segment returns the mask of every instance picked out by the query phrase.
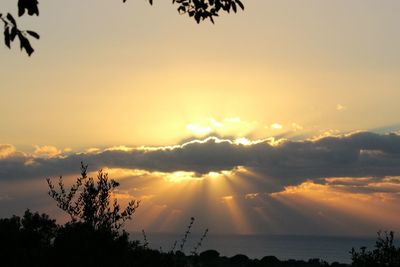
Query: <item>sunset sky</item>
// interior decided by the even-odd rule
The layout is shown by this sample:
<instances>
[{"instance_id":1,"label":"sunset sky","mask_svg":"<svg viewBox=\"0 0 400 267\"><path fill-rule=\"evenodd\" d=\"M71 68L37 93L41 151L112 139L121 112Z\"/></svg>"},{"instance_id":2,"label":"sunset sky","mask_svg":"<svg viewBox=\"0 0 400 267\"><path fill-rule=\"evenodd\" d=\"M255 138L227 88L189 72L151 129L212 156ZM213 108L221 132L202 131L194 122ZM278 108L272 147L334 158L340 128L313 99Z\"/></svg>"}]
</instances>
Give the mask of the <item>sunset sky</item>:
<instances>
[{"instance_id":1,"label":"sunset sky","mask_svg":"<svg viewBox=\"0 0 400 267\"><path fill-rule=\"evenodd\" d=\"M29 58L15 42L12 49L0 46L0 217L20 214L27 208L49 213L62 220L62 214L48 196L45 178L63 175L68 182L78 175L81 160L88 163L94 177L101 167L122 184L115 196L124 204L130 199L141 199L141 206L127 227L133 231L144 229L155 232L182 232L190 217L195 216L198 230L208 227L212 233L273 234L373 235L380 229L400 230L400 1L394 0L297 0L243 0L245 11L218 17L214 25L208 21L198 24L193 19L179 15L170 0L155 1L152 7L145 0L111 1L107 0L65 1L39 0L40 16L19 18L19 28L38 31L42 39L33 42L34 54ZM17 14L16 0L1 0L0 12Z\"/></svg>"}]
</instances>

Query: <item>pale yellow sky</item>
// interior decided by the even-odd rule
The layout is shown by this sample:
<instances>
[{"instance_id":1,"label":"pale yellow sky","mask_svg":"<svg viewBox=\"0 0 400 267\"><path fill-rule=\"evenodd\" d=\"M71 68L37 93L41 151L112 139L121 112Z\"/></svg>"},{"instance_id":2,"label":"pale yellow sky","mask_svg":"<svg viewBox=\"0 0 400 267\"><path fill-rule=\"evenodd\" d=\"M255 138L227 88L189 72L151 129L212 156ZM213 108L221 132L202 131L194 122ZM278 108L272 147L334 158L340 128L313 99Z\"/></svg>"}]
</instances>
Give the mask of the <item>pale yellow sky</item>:
<instances>
[{"instance_id":1,"label":"pale yellow sky","mask_svg":"<svg viewBox=\"0 0 400 267\"><path fill-rule=\"evenodd\" d=\"M174 144L193 135L188 124L203 128L210 127L212 119L218 122L239 117L242 123L224 130L215 126L211 132L238 137L264 138L275 135L302 136L318 135L327 131L334 133L374 129L398 124L400 86L400 27L400 3L396 1L323 1L315 0L293 1L284 0L246 1L246 10L235 15L224 15L217 19L215 25L206 22L199 25L184 16L179 16L170 1L156 1L153 7L143 1L129 1L125 4L115 1L59 1L41 0L40 5L41 17L21 19L20 27L37 30L43 38L34 44L36 51L30 59L15 46L13 50L1 49L0 94L2 101L0 108L0 143L12 144L23 150L33 149L33 145L53 145L60 148L68 147L77 149L118 145L165 145ZM0 5L0 9L16 13L15 1L5 0ZM275 123L282 125L281 129L270 128Z\"/></svg>"}]
</instances>

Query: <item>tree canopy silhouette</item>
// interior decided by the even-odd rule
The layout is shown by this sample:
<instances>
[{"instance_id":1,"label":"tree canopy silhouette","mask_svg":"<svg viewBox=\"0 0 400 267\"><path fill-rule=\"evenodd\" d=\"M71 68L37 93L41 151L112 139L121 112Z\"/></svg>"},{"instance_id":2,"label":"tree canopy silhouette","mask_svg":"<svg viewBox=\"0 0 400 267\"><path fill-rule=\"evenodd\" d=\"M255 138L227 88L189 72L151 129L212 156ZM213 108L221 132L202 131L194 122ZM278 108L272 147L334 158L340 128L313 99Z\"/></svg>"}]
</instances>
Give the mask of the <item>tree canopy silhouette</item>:
<instances>
[{"instance_id":1,"label":"tree canopy silhouette","mask_svg":"<svg viewBox=\"0 0 400 267\"><path fill-rule=\"evenodd\" d=\"M102 229L115 231L119 230L126 220L130 219L133 214L139 206L139 201L133 200L129 202L126 208L122 210L116 198L111 205L110 199L114 190L119 186L119 183L112 179L108 179L108 174L99 169L96 182L92 177L88 177L87 172L88 165L81 164L81 175L71 187L67 193L64 185L63 178L60 176L58 183L59 190L57 191L51 180L48 177L47 181L49 188L49 195L57 202L57 206L70 215L72 222L79 222L87 225L94 229L98 230Z\"/></svg>"},{"instance_id":2,"label":"tree canopy silhouette","mask_svg":"<svg viewBox=\"0 0 400 267\"><path fill-rule=\"evenodd\" d=\"M121 229L124 223L131 218L133 214L139 206L139 202L135 200L130 201L124 209L121 209L120 205L117 200L111 201L114 191L120 184L114 180L109 178L107 173L105 173L100 169L97 174L97 179L88 176L87 169L89 167L81 162L81 174L67 191L61 176L58 181L58 186L55 186L50 179L46 179L49 187L49 195L57 202L57 206L67 213L70 217L71 221L62 226L60 226L55 237L53 247L53 255L57 258L65 259L59 266L72 266L78 263L81 266L126 266L133 252L138 243L129 241L128 233Z\"/></svg>"},{"instance_id":3,"label":"tree canopy silhouette","mask_svg":"<svg viewBox=\"0 0 400 267\"><path fill-rule=\"evenodd\" d=\"M207 19L214 23L214 18L218 16L220 12L230 13L230 11L236 13L238 9L244 10L244 6L241 0L172 0L172 4L176 4L178 13L183 14L193 18L198 23ZM30 43L29 37L39 39L40 35L34 31L28 30L20 30L15 19L11 13L4 14L0 13L0 19L4 24L4 37L5 45L9 48L11 48L11 43L15 41L17 36L20 43L20 49L25 51L30 56L34 51L34 50ZM36 0L18 0L18 16L20 17L26 14L30 16L34 15L39 16L39 10L38 6L39 2ZM153 0L148 0L149 4L153 6ZM123 0L124 4L127 0Z\"/></svg>"},{"instance_id":4,"label":"tree canopy silhouette","mask_svg":"<svg viewBox=\"0 0 400 267\"><path fill-rule=\"evenodd\" d=\"M56 235L57 227L55 220L49 218L49 216L45 214L33 213L29 210L26 210L22 218L14 215L10 218L4 218L0 219L0 266L41 266L45 263L47 255L49 255L52 248L52 242Z\"/></svg>"},{"instance_id":5,"label":"tree canopy silhouette","mask_svg":"<svg viewBox=\"0 0 400 267\"><path fill-rule=\"evenodd\" d=\"M361 247L359 252L354 249L354 248L350 251L352 259L352 267L391 267L400 266L400 248L395 246L394 239L394 231L387 232L386 230L383 234L379 230L377 239L375 245L375 249L368 251L365 247Z\"/></svg>"}]
</instances>

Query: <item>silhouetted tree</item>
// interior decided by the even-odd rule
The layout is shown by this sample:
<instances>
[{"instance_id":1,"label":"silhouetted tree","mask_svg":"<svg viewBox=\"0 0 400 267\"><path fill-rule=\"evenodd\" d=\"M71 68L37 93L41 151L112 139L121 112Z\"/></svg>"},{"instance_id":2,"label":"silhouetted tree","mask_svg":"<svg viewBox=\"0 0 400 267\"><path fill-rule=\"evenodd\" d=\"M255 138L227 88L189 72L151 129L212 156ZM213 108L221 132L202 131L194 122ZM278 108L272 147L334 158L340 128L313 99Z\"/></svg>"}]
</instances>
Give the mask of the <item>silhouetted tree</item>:
<instances>
[{"instance_id":1,"label":"silhouetted tree","mask_svg":"<svg viewBox=\"0 0 400 267\"><path fill-rule=\"evenodd\" d=\"M108 174L99 169L96 179L88 177L87 170L88 166L81 163L81 176L77 178L75 183L67 191L61 176L58 182L58 190L53 184L51 180L47 179L49 190L49 195L57 202L57 206L67 213L71 217L71 221L60 227L55 238L53 255L58 259L64 259L57 266L72 266L78 263L81 266L130 266L129 262L133 261L133 250L139 246L137 242L129 241L128 234L124 231L120 231L123 224L130 219L133 214L139 206L139 202L135 200L130 201L125 209L121 209L120 205L116 199L111 203L112 193L120 184L114 180L108 178Z\"/></svg>"},{"instance_id":2,"label":"silhouetted tree","mask_svg":"<svg viewBox=\"0 0 400 267\"><path fill-rule=\"evenodd\" d=\"M49 216L45 214L33 213L29 210L26 210L22 218L15 216L8 218L0 219L0 266L46 266L48 262L48 257L51 253L52 245L58 228L54 220L49 218Z\"/></svg>"},{"instance_id":3,"label":"silhouetted tree","mask_svg":"<svg viewBox=\"0 0 400 267\"><path fill-rule=\"evenodd\" d=\"M214 17L218 16L220 11L230 13L231 10L236 13L239 8L244 10L244 6L241 0L172 0L172 3L178 5L177 11L181 14L185 14L194 18L197 23L209 19L214 24ZM6 16L0 13L0 19L4 24L4 37L5 43L8 48L11 48L11 44L17 36L19 38L21 50L25 50L29 56L34 52L29 40L28 37L31 36L37 39L40 38L39 34L33 31L27 30L25 31L21 30L17 27L17 23L14 17L8 12ZM39 10L38 6L39 2L36 0L18 0L18 16L22 16L26 13L31 16L35 15L39 17ZM148 0L151 6L153 4L153 0ZM127 0L123 0L124 4Z\"/></svg>"},{"instance_id":4,"label":"silhouetted tree","mask_svg":"<svg viewBox=\"0 0 400 267\"><path fill-rule=\"evenodd\" d=\"M367 251L366 247L361 247L360 251L356 251L353 247L350 253L352 257L352 266L357 267L400 267L400 249L394 245L394 232L392 231L389 232L385 231L383 236L382 232L378 232L378 236L375 245L375 249L371 251Z\"/></svg>"},{"instance_id":5,"label":"silhouetted tree","mask_svg":"<svg viewBox=\"0 0 400 267\"><path fill-rule=\"evenodd\" d=\"M110 201L113 192L120 184L114 180L108 178L108 174L99 169L96 182L92 177L88 177L87 172L88 165L81 164L81 175L67 192L65 188L62 176L60 176L58 183L59 190L57 191L51 180L48 177L47 181L49 188L49 195L57 202L57 206L70 215L72 222L74 223L78 222L89 226L96 230L103 230L118 231L126 220L130 219L133 214L139 206L139 202L135 200L130 201L125 209L122 210L116 198L111 205Z\"/></svg>"},{"instance_id":6,"label":"silhouetted tree","mask_svg":"<svg viewBox=\"0 0 400 267\"><path fill-rule=\"evenodd\" d=\"M133 252L138 244L129 240L128 235L125 231L121 233L104 229L95 229L89 225L79 222L70 222L60 227L54 240L53 251L54 262L57 262L57 266L133 266L132 262L134 261Z\"/></svg>"}]
</instances>

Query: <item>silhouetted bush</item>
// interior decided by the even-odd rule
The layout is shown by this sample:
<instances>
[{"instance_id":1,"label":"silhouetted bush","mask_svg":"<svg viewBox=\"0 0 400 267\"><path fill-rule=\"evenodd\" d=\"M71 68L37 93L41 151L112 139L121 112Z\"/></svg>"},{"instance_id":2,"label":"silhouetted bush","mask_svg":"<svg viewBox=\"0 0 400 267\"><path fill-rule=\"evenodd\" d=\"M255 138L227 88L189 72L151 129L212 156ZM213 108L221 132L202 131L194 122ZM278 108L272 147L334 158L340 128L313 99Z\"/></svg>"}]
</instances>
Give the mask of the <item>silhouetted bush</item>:
<instances>
[{"instance_id":1,"label":"silhouetted bush","mask_svg":"<svg viewBox=\"0 0 400 267\"><path fill-rule=\"evenodd\" d=\"M279 266L280 262L278 258L274 256L266 256L261 259L260 264L263 266L270 266L272 267Z\"/></svg>"},{"instance_id":2,"label":"silhouetted bush","mask_svg":"<svg viewBox=\"0 0 400 267\"><path fill-rule=\"evenodd\" d=\"M135 247L134 243L130 242L128 238L128 234L124 232L120 234L104 229L95 229L87 224L81 223L69 223L60 228L54 241L54 254L57 259L63 259L57 266L72 266L78 263L84 266L130 266L128 260L132 251Z\"/></svg>"},{"instance_id":3,"label":"silhouetted bush","mask_svg":"<svg viewBox=\"0 0 400 267\"><path fill-rule=\"evenodd\" d=\"M238 254L230 258L230 263L234 266L247 266L249 262L249 258L245 255L241 254Z\"/></svg>"},{"instance_id":4,"label":"silhouetted bush","mask_svg":"<svg viewBox=\"0 0 400 267\"><path fill-rule=\"evenodd\" d=\"M48 264L48 258L52 251L52 243L56 235L57 227L55 220L50 219L48 215L45 214L33 213L29 210L26 210L23 217L13 216L10 218L0 219L0 265L5 266L43 266Z\"/></svg>"},{"instance_id":5,"label":"silhouetted bush","mask_svg":"<svg viewBox=\"0 0 400 267\"><path fill-rule=\"evenodd\" d=\"M352 266L357 267L400 267L400 249L394 245L394 232L392 231L388 232L386 231L383 233L378 231L378 236L375 245L375 249L368 251L365 247L361 247L359 251L356 251L353 247L350 253L352 257Z\"/></svg>"},{"instance_id":6,"label":"silhouetted bush","mask_svg":"<svg viewBox=\"0 0 400 267\"><path fill-rule=\"evenodd\" d=\"M207 250L199 254L201 260L204 261L210 261L214 260L218 258L220 254L218 251L214 250Z\"/></svg>"},{"instance_id":7,"label":"silhouetted bush","mask_svg":"<svg viewBox=\"0 0 400 267\"><path fill-rule=\"evenodd\" d=\"M76 181L67 192L64 185L62 176L59 178L57 191L50 178L46 179L49 187L49 195L57 202L57 206L71 216L71 223L80 223L86 225L94 230L99 230L110 231L117 235L119 230L127 220L130 220L133 214L139 206L139 202L135 200L130 201L125 209L121 211L121 208L116 198L111 205L110 200L113 192L120 184L112 179L108 179L108 174L99 169L96 180L87 176L87 171L88 165L84 165L81 161L81 176L76 179Z\"/></svg>"}]
</instances>

